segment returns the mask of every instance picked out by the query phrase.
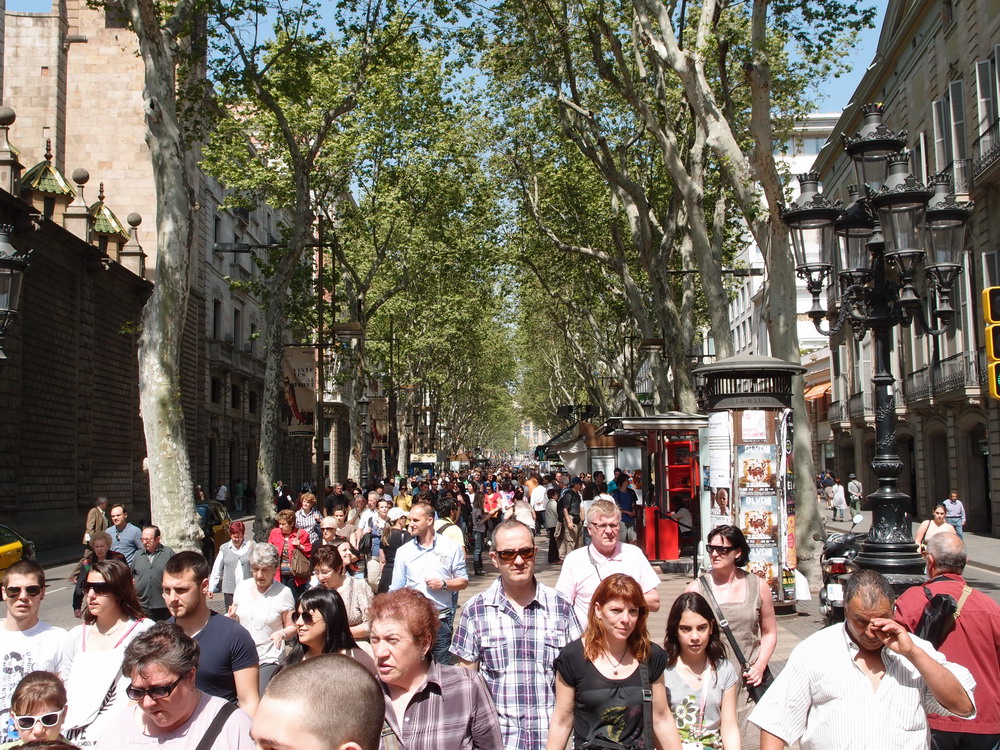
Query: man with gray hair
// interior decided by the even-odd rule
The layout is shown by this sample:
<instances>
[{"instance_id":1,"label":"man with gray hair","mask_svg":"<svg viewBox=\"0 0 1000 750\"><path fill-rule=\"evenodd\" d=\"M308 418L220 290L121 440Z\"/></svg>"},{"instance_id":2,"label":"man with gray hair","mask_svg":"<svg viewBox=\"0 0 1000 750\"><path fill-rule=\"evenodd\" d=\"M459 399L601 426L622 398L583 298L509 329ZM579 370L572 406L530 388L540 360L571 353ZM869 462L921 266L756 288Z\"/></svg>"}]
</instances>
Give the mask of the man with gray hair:
<instances>
[{"instance_id":1,"label":"man with gray hair","mask_svg":"<svg viewBox=\"0 0 1000 750\"><path fill-rule=\"evenodd\" d=\"M938 647L945 657L968 668L976 682L977 715L972 720L936 715L928 716L933 746L936 750L980 749L991 750L1000 744L1000 627L1000 605L984 594L972 588L963 577L967 556L964 541L957 534L936 534L926 542L926 556L929 582L909 588L897 599L895 619L910 632L916 631L929 598L938 594L951 595L958 605L951 628Z\"/></svg>"},{"instance_id":2,"label":"man with gray hair","mask_svg":"<svg viewBox=\"0 0 1000 750\"><path fill-rule=\"evenodd\" d=\"M842 750L846 748L892 748L896 750L927 750L929 742L927 713L958 717L973 717L976 709L972 694L977 685L968 670L947 660L927 642L908 633L901 625L892 619L894 595L887 579L876 571L863 570L851 576L845 586L845 622L832 625L806 638L793 650L787 664L752 712L749 720L760 728L760 750L779 750L798 741L801 750Z\"/></svg>"},{"instance_id":3,"label":"man with gray hair","mask_svg":"<svg viewBox=\"0 0 1000 750\"><path fill-rule=\"evenodd\" d=\"M260 750L378 750L384 721L384 702L381 689L371 673L350 657L339 654L326 654L284 668L271 681L260 703L251 728L251 736ZM344 689L317 689L326 686Z\"/></svg>"},{"instance_id":4,"label":"man with gray hair","mask_svg":"<svg viewBox=\"0 0 1000 750\"><path fill-rule=\"evenodd\" d=\"M132 641L125 650L121 674L131 681L125 691L130 701L118 709L96 746L103 750L123 750L139 747L154 747L167 750L191 750L202 747L217 750L249 750L254 747L250 734L251 719L246 713L224 699L201 692L195 683L200 652L199 645L176 625L169 623L158 623Z\"/></svg>"},{"instance_id":5,"label":"man with gray hair","mask_svg":"<svg viewBox=\"0 0 1000 750\"><path fill-rule=\"evenodd\" d=\"M141 535L143 551L135 555L130 565L139 601L147 617L155 621L163 621L171 616L163 599L162 590L163 571L167 561L174 553L172 549L162 544L158 526L149 525L143 529Z\"/></svg>"}]
</instances>

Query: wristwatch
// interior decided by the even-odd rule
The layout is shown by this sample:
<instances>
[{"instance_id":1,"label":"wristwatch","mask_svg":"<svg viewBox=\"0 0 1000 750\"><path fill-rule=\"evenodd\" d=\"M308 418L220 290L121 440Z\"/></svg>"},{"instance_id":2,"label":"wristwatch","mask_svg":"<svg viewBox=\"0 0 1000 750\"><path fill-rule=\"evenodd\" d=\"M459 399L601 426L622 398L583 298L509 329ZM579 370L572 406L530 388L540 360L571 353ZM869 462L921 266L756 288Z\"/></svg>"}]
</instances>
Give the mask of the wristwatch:
<instances>
[{"instance_id":1,"label":"wristwatch","mask_svg":"<svg viewBox=\"0 0 1000 750\"><path fill-rule=\"evenodd\" d=\"M447 590L447 580L443 579L442 581L442 585L441 589L442 591Z\"/></svg>"}]
</instances>

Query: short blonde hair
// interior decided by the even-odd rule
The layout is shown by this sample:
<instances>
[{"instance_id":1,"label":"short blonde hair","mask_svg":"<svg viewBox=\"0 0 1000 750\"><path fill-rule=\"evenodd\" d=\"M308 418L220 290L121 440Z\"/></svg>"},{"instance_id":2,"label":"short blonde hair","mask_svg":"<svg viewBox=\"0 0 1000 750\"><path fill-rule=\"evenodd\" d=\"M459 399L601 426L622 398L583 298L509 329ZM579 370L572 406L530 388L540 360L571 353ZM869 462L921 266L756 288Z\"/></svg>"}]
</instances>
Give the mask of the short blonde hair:
<instances>
[{"instance_id":1,"label":"short blonde hair","mask_svg":"<svg viewBox=\"0 0 1000 750\"><path fill-rule=\"evenodd\" d=\"M621 517L621 511L617 504L609 500L599 499L595 499L591 504L587 513L587 520L589 523L593 517L600 516L612 516L620 521Z\"/></svg>"}]
</instances>

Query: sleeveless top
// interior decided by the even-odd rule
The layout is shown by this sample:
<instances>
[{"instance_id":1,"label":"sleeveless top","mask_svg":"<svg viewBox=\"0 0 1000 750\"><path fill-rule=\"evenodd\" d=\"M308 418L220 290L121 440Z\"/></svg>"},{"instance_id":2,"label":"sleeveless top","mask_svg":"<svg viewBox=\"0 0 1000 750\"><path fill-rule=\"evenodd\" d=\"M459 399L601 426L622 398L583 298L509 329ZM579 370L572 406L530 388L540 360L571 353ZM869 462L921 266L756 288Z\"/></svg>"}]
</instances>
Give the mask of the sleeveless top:
<instances>
[{"instance_id":1,"label":"sleeveless top","mask_svg":"<svg viewBox=\"0 0 1000 750\"><path fill-rule=\"evenodd\" d=\"M737 603L718 603L727 620L734 636L746 659L750 662L756 661L760 648L760 622L761 604L758 576L746 573L744 601ZM733 653L723 633L723 641L727 646L727 654L730 662L736 669L738 674L742 674L743 668ZM702 584L699 580L699 590Z\"/></svg>"},{"instance_id":2,"label":"sleeveless top","mask_svg":"<svg viewBox=\"0 0 1000 750\"><path fill-rule=\"evenodd\" d=\"M222 592L232 594L240 581L249 579L252 575L250 564L250 553L254 545L252 541L245 541L243 545L239 551L234 548L231 542L224 543L219 549L219 554L223 557L222 564ZM241 569L242 575L238 578L236 574L237 568Z\"/></svg>"}]
</instances>

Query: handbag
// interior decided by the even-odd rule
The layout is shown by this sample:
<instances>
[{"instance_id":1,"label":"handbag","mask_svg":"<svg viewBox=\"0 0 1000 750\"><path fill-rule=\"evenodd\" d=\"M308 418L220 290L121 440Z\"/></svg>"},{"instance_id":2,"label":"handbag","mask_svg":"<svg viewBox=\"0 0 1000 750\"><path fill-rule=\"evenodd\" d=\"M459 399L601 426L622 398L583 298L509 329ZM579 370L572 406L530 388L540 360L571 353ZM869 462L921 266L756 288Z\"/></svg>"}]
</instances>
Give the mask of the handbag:
<instances>
[{"instance_id":1,"label":"handbag","mask_svg":"<svg viewBox=\"0 0 1000 750\"><path fill-rule=\"evenodd\" d=\"M743 665L743 671L747 671L752 664L746 659L712 591L706 575L703 575L698 579L701 583L701 588L720 625L728 640L738 662ZM756 686L746 685L749 696L754 703L758 703L774 680L769 666L764 669L761 683Z\"/></svg>"},{"instance_id":2,"label":"handbag","mask_svg":"<svg viewBox=\"0 0 1000 750\"><path fill-rule=\"evenodd\" d=\"M310 564L308 559L299 546L291 547L290 543L286 542L291 549L289 561L289 568L294 578L308 578L310 571Z\"/></svg>"}]
</instances>

